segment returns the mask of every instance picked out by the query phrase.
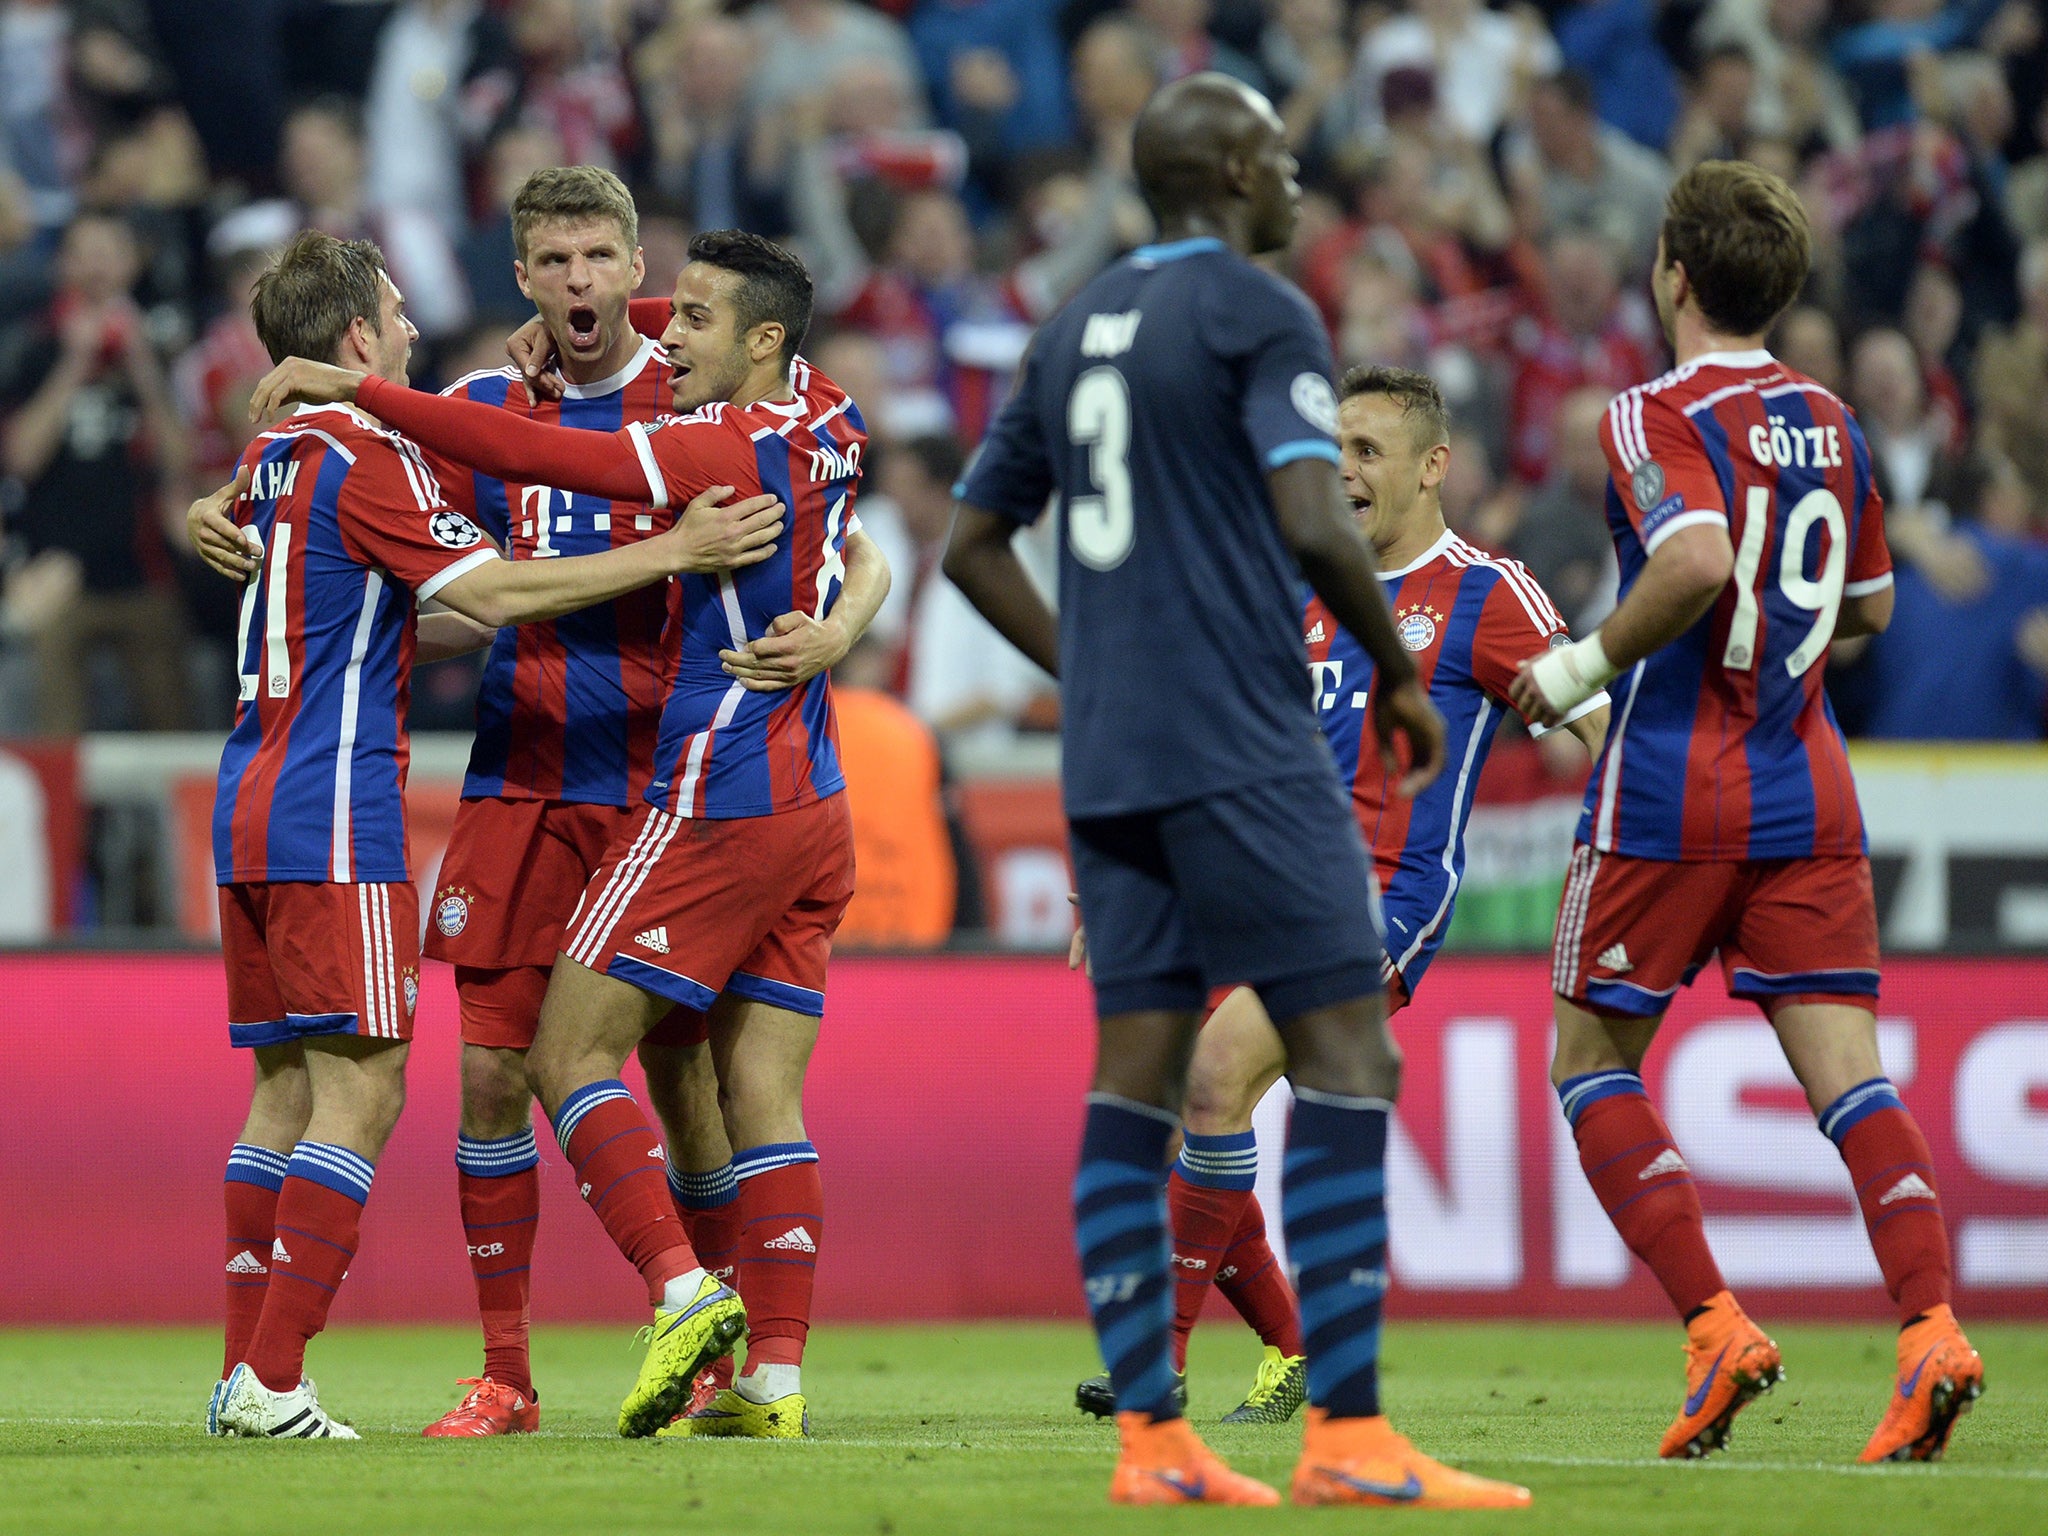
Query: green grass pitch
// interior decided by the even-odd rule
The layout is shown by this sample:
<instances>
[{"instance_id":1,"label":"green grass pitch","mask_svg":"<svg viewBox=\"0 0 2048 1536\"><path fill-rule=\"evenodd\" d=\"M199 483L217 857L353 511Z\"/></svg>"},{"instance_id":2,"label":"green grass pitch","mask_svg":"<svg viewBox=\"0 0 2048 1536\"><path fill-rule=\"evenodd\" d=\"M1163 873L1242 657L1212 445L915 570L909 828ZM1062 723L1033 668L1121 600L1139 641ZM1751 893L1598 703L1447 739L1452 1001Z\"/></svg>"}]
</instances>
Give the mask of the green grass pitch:
<instances>
[{"instance_id":1,"label":"green grass pitch","mask_svg":"<svg viewBox=\"0 0 2048 1536\"><path fill-rule=\"evenodd\" d=\"M1940 1466L1856 1468L1852 1460L1881 1409L1893 1344L1881 1327L1780 1327L1789 1380L1739 1419L1732 1449L1702 1465L1657 1464L1653 1448L1681 1393L1679 1334L1674 1327L1402 1324L1388 1331L1385 1391L1395 1422L1427 1452L1534 1488L1533 1511L1482 1515L1364 1511L1111 1510L1104 1499L1114 1434L1071 1409L1073 1383L1093 1367L1089 1337L1078 1325L822 1326L805 1370L819 1436L812 1444L618 1441L613 1414L638 1360L629 1329L539 1328L534 1346L545 1415L542 1435L497 1441L424 1442L417 1429L456 1400L452 1379L476 1368L467 1330L341 1328L315 1343L309 1364L329 1405L365 1432L363 1444L210 1442L200 1430L218 1345L202 1330L25 1330L0 1333L0 1530L313 1535L329 1532L579 1533L1056 1533L1303 1529L1415 1520L1434 1531L1727 1533L2048 1532L2048 1327L1977 1326L1990 1388ZM1236 1466L1285 1487L1300 1428L1215 1426L1248 1382L1256 1345L1242 1329L1217 1319L1195 1335L1192 1418Z\"/></svg>"}]
</instances>

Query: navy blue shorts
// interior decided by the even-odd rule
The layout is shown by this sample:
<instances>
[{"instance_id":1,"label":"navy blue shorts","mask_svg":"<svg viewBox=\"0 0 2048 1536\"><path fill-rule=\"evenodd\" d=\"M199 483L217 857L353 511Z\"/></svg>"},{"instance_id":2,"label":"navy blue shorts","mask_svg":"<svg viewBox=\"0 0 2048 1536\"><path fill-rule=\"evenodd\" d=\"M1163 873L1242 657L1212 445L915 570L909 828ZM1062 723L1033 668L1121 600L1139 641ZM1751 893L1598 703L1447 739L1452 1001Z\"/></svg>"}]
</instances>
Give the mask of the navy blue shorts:
<instances>
[{"instance_id":1,"label":"navy blue shorts","mask_svg":"<svg viewBox=\"0 0 2048 1536\"><path fill-rule=\"evenodd\" d=\"M1141 1010L1200 1010L1212 985L1251 985L1276 1021L1381 990L1381 947L1376 888L1356 820L1334 772L1319 772L1246 787L1156 810L1072 821L1070 843L1100 1018Z\"/></svg>"}]
</instances>

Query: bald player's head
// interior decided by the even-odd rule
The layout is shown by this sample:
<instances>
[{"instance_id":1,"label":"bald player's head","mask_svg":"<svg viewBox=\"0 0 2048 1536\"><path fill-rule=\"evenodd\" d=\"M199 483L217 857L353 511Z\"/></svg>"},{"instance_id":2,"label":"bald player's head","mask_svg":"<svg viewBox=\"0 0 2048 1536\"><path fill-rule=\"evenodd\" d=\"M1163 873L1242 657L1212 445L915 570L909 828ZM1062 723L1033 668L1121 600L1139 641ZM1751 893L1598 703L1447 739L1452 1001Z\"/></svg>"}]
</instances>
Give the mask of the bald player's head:
<instances>
[{"instance_id":1,"label":"bald player's head","mask_svg":"<svg viewBox=\"0 0 2048 1536\"><path fill-rule=\"evenodd\" d=\"M1195 220L1213 227L1215 233L1240 235L1252 253L1280 248L1291 237L1300 192L1294 180L1296 162L1287 149L1281 120L1265 97L1244 83L1219 73L1204 72L1175 81L1154 94L1136 120L1133 163L1142 192L1163 227Z\"/></svg>"}]
</instances>

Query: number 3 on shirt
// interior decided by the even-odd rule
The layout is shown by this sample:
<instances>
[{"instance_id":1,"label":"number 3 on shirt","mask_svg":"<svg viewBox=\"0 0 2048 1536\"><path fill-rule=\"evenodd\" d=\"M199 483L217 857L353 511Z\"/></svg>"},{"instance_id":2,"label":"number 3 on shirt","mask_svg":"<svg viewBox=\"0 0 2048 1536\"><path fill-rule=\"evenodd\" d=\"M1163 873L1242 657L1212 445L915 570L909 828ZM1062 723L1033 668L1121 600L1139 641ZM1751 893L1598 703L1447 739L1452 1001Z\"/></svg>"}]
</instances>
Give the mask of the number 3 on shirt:
<instances>
[{"instance_id":1,"label":"number 3 on shirt","mask_svg":"<svg viewBox=\"0 0 2048 1536\"><path fill-rule=\"evenodd\" d=\"M1818 615L1812 627L1784 662L1792 678L1801 677L1824 652L1835 630L1844 590L1847 555L1847 533L1843 507L1834 493L1824 487L1809 492L1795 504L1786 520L1778 576L1779 588L1793 606ZM1759 607L1756 584L1769 517L1771 490L1765 486L1748 487L1741 545L1736 554L1733 576L1738 596L1722 661L1728 670L1748 671L1755 665ZM1814 523L1823 523L1828 535L1828 547L1818 580L1805 576L1805 554Z\"/></svg>"},{"instance_id":2,"label":"number 3 on shirt","mask_svg":"<svg viewBox=\"0 0 2048 1536\"><path fill-rule=\"evenodd\" d=\"M1128 386L1117 368L1102 365L1083 372L1074 385L1068 401L1067 426L1070 440L1089 449L1089 480L1100 494L1070 497L1067 507L1068 540L1075 556L1083 565L1107 573L1127 559L1134 541L1134 513L1128 462L1131 416Z\"/></svg>"}]
</instances>

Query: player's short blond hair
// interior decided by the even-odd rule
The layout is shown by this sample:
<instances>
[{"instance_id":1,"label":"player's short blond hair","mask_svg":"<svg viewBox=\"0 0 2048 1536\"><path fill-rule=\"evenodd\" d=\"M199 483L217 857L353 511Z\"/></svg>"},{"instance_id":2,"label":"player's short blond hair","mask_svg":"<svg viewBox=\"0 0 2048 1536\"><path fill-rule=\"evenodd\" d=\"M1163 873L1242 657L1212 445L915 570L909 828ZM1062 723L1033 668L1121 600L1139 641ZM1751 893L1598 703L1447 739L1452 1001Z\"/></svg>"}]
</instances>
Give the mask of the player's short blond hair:
<instances>
[{"instance_id":1,"label":"player's short blond hair","mask_svg":"<svg viewBox=\"0 0 2048 1536\"><path fill-rule=\"evenodd\" d=\"M616 222L629 251L638 245L638 211L631 192L617 175L600 167L581 165L542 168L528 176L515 194L510 212L515 251L522 262L526 257L532 232L541 223L609 219Z\"/></svg>"},{"instance_id":2,"label":"player's short blond hair","mask_svg":"<svg viewBox=\"0 0 2048 1536\"><path fill-rule=\"evenodd\" d=\"M1451 424L1449 409L1438 382L1422 371L1390 366L1360 365L1347 370L1339 384L1340 401L1367 394L1383 394L1395 402L1415 436L1417 448L1424 450L1449 443Z\"/></svg>"},{"instance_id":3,"label":"player's short blond hair","mask_svg":"<svg viewBox=\"0 0 2048 1536\"><path fill-rule=\"evenodd\" d=\"M1724 335L1761 335L1798 297L1811 267L1811 234L1805 211L1793 189L1775 174L1745 161L1704 161L1679 178L1668 195L1662 230L1664 263L1682 263L1704 318Z\"/></svg>"}]
</instances>

